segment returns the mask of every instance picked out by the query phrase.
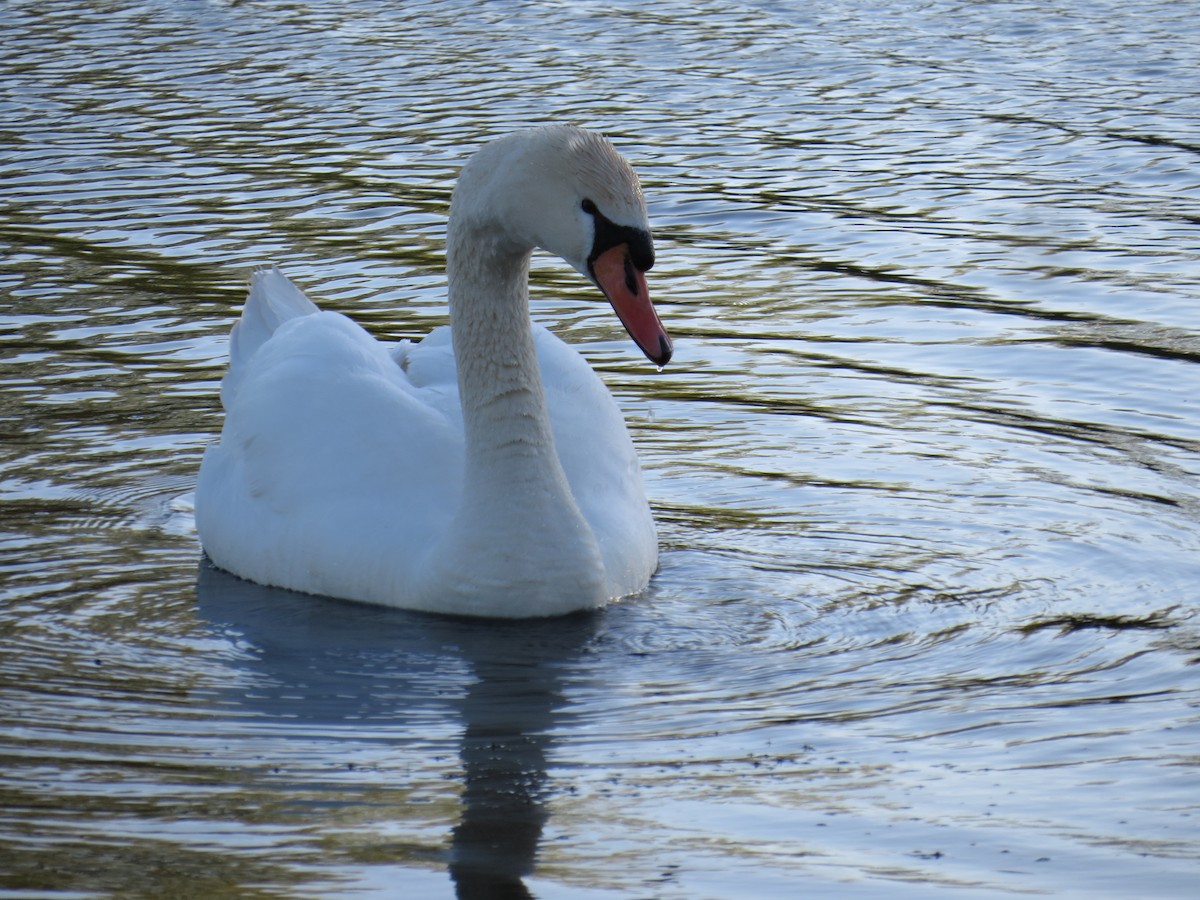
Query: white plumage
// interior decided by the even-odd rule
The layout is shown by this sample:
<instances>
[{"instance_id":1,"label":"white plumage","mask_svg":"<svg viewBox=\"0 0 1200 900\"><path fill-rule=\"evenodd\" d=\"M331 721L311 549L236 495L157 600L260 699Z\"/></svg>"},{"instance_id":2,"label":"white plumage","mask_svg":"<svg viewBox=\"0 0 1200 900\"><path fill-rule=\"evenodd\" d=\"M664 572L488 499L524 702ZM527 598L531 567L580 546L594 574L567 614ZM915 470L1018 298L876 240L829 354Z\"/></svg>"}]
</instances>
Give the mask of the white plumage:
<instances>
[{"instance_id":1,"label":"white plumage","mask_svg":"<svg viewBox=\"0 0 1200 900\"><path fill-rule=\"evenodd\" d=\"M226 418L221 437L205 454L197 491L197 523L205 550L215 564L252 581L336 597L446 613L513 617L552 615L595 606L644 589L657 564L657 542L635 452L619 410L602 382L578 353L528 318L528 258L534 245L558 252L600 285L645 351L661 364L670 354L669 343L649 303L641 270L630 264L630 244L649 239L642 197L633 172L602 137L575 129L555 127L525 132L488 145L468 165L455 192L448 231L451 326L437 329L417 344L383 345L343 315L321 311L275 267L255 272L245 309L231 336L230 367L221 389ZM529 196L529 173L540 173L539 197Z\"/></svg>"}]
</instances>

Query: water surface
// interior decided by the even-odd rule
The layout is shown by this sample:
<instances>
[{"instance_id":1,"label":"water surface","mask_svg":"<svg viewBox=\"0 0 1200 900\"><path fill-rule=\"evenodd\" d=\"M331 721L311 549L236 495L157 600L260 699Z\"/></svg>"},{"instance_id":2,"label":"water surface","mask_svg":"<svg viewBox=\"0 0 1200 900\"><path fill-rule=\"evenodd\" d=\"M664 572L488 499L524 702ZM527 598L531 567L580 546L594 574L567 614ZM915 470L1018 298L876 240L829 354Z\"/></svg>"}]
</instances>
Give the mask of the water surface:
<instances>
[{"instance_id":1,"label":"water surface","mask_svg":"<svg viewBox=\"0 0 1200 900\"><path fill-rule=\"evenodd\" d=\"M1200 35L1186 3L749 3L7 2L0 7L5 48L0 70L0 896L490 896L504 890L541 897L1000 896L1189 896L1200 874L1199 772L1200 348ZM646 594L594 615L522 626L444 620L258 589L204 566L187 504L202 450L220 428L218 382L249 269L268 260L384 339L416 336L445 321L442 238L454 173L475 146L514 127L565 120L606 131L642 173L659 250L650 285L678 348L664 373L646 365L592 289L554 260L537 258L532 309L600 369L630 421L660 528L663 566Z\"/></svg>"}]
</instances>

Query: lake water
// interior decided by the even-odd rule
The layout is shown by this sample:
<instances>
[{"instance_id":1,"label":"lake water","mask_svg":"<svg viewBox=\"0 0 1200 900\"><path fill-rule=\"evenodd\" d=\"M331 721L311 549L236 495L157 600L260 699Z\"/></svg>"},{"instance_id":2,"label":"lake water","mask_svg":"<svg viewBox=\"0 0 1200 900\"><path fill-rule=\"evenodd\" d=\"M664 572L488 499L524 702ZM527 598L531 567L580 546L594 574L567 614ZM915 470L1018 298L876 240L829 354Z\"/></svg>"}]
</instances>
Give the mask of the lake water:
<instances>
[{"instance_id":1,"label":"lake water","mask_svg":"<svg viewBox=\"0 0 1200 900\"><path fill-rule=\"evenodd\" d=\"M618 898L1193 896L1200 874L1200 32L1191 4L1167 2L545 2L94 2L7 0L0 5L0 533L0 897L311 896ZM217 386L250 268L274 260L318 298L386 338L416 336L445 321L442 243L454 173L475 146L514 127L564 120L606 131L642 173L658 247L650 286L678 348L665 372L645 363L593 288L550 258L535 261L533 313L582 350L619 398L639 448L660 530L663 565L647 593L592 616L521 625L452 621L271 591L225 577L203 565L188 503L202 452L221 425Z\"/></svg>"}]
</instances>

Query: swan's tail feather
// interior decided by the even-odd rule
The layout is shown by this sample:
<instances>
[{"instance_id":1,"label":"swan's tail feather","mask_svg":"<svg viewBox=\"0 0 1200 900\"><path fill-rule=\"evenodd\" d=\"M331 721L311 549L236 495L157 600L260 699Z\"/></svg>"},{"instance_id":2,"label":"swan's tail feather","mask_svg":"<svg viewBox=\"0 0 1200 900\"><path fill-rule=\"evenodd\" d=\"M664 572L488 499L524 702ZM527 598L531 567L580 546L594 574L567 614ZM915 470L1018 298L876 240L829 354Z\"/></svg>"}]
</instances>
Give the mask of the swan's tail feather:
<instances>
[{"instance_id":1,"label":"swan's tail feather","mask_svg":"<svg viewBox=\"0 0 1200 900\"><path fill-rule=\"evenodd\" d=\"M251 276L249 295L240 318L232 329L229 349L230 365L220 387L223 404L227 409L239 383L245 365L280 326L291 319L316 313L320 309L273 264L256 269Z\"/></svg>"}]
</instances>

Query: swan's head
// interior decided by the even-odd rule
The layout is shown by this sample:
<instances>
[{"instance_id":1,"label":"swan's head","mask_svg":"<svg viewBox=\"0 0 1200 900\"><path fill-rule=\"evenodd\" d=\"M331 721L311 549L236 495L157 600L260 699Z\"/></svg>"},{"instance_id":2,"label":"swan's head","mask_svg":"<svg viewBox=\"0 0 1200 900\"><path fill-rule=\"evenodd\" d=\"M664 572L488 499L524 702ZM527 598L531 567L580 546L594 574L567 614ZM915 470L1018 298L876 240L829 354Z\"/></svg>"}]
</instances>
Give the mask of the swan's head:
<instances>
[{"instance_id":1,"label":"swan's head","mask_svg":"<svg viewBox=\"0 0 1200 900\"><path fill-rule=\"evenodd\" d=\"M602 135L573 127L557 125L522 131L488 144L472 158L462 172L452 202L452 215L466 219L476 233L488 232L511 252L526 253L535 246L562 258L601 289L638 346L656 365L666 365L672 354L672 344L651 302L644 273L654 265L654 252L641 186L631 166Z\"/></svg>"}]
</instances>

